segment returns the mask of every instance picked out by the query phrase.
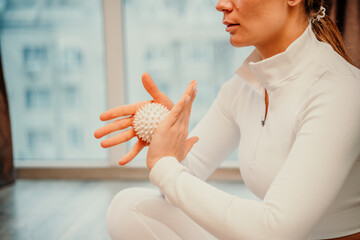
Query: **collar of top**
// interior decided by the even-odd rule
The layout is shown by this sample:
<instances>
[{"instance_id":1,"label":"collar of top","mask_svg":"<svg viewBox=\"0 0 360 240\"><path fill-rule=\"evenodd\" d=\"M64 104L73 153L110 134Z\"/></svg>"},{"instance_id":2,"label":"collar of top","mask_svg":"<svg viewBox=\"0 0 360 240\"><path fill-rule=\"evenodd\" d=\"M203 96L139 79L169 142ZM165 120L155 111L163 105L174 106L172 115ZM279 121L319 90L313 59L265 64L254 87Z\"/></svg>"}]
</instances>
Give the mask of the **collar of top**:
<instances>
[{"instance_id":1,"label":"collar of top","mask_svg":"<svg viewBox=\"0 0 360 240\"><path fill-rule=\"evenodd\" d=\"M235 72L246 81L253 89L262 94L264 88L272 90L278 87L287 80L291 79L297 76L307 65L311 63L311 57L315 55L316 49L320 49L317 46L318 41L311 28L311 24L309 24L304 33L293 42L288 47L284 52L275 55L269 58L262 60L260 54L256 49L248 56L240 67Z\"/></svg>"}]
</instances>

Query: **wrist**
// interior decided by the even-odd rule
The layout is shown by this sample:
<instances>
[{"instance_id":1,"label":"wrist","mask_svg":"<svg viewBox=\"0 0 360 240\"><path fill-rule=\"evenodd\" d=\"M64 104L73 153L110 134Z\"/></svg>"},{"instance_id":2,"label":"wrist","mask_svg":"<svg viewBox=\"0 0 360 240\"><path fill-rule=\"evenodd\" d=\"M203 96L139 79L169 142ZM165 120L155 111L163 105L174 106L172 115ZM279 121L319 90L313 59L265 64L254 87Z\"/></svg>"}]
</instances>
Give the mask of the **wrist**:
<instances>
[{"instance_id":1,"label":"wrist","mask_svg":"<svg viewBox=\"0 0 360 240\"><path fill-rule=\"evenodd\" d=\"M158 179L154 182L158 182L159 184L160 179L162 179L170 173L174 171L173 169L180 165L179 164L178 160L174 157L170 156L166 156L161 158L153 165L153 167L150 171L149 178L150 176L150 180ZM174 174L169 174L171 175L173 175ZM155 184L155 185L159 186L156 184Z\"/></svg>"},{"instance_id":2,"label":"wrist","mask_svg":"<svg viewBox=\"0 0 360 240\"><path fill-rule=\"evenodd\" d=\"M161 158L162 157L157 157L159 158L147 158L146 165L147 163L147 167L149 170L153 170L152 169L155 165Z\"/></svg>"},{"instance_id":3,"label":"wrist","mask_svg":"<svg viewBox=\"0 0 360 240\"><path fill-rule=\"evenodd\" d=\"M146 162L147 164L148 169L151 170L153 169L157 162L158 162L162 159L164 158L168 158L168 157L176 159L178 161L177 157L169 155L165 156L151 157L148 157Z\"/></svg>"}]
</instances>

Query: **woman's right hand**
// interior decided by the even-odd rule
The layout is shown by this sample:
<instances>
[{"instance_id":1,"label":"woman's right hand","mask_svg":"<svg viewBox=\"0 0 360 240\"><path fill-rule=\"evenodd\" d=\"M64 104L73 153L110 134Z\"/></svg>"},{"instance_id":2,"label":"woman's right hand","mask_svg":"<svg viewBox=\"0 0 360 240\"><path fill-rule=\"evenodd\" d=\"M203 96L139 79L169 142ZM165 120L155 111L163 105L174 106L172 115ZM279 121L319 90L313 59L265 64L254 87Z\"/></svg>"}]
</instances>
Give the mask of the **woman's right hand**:
<instances>
[{"instance_id":1,"label":"woman's right hand","mask_svg":"<svg viewBox=\"0 0 360 240\"><path fill-rule=\"evenodd\" d=\"M159 90L154 82L148 73L144 73L142 76L142 81L143 85L146 90L153 98L153 100L144 101L132 104L120 106L112 109L108 110L100 115L100 120L104 121L115 120L100 128L95 131L94 135L97 139L105 136L111 133L131 127L131 128L116 135L102 141L100 145L104 148L112 147L117 145L128 141L136 136L134 129L132 128L132 124L136 111L145 105L145 104L153 102L161 104L168 108L170 110L173 108L174 104L164 93ZM120 159L119 164L124 165L126 164L136 157L139 152L145 147L150 144L138 138L138 140L128 153Z\"/></svg>"}]
</instances>

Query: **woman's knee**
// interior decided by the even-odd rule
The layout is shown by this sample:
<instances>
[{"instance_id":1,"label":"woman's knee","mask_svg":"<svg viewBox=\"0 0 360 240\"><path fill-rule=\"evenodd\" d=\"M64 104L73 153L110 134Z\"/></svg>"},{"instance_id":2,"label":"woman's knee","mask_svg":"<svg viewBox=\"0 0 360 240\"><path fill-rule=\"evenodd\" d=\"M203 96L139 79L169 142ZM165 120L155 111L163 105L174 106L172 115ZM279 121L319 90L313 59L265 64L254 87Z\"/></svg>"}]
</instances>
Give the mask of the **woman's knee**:
<instances>
[{"instance_id":1,"label":"woman's knee","mask_svg":"<svg viewBox=\"0 0 360 240\"><path fill-rule=\"evenodd\" d=\"M128 188L121 191L115 195L110 204L107 211L107 225L110 236L114 239L124 239L125 237L129 237L129 234L132 234L138 230L139 226L138 219L135 212L136 204L138 201L150 196L159 196L160 194L157 190L153 189L139 188Z\"/></svg>"}]
</instances>

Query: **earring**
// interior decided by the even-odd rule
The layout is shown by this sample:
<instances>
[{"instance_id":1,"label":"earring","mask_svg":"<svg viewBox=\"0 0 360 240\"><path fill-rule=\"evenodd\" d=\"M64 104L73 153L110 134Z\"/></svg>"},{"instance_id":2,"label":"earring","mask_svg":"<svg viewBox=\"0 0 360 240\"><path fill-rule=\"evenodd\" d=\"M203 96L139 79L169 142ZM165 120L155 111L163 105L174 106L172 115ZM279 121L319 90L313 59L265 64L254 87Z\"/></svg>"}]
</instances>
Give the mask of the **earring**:
<instances>
[{"instance_id":1,"label":"earring","mask_svg":"<svg viewBox=\"0 0 360 240\"><path fill-rule=\"evenodd\" d=\"M290 4L294 4L294 1L290 1Z\"/></svg>"}]
</instances>

